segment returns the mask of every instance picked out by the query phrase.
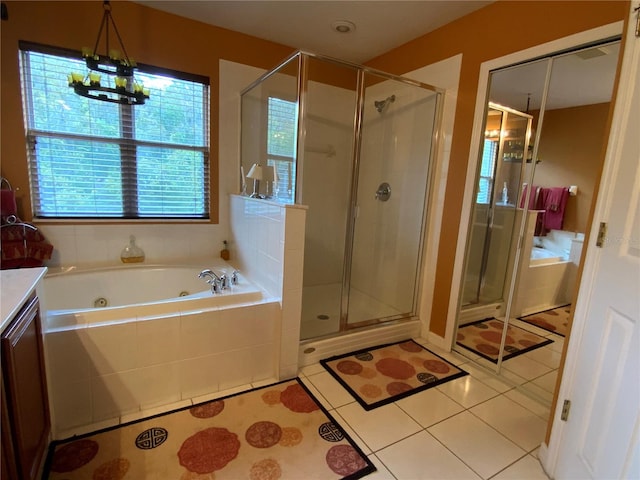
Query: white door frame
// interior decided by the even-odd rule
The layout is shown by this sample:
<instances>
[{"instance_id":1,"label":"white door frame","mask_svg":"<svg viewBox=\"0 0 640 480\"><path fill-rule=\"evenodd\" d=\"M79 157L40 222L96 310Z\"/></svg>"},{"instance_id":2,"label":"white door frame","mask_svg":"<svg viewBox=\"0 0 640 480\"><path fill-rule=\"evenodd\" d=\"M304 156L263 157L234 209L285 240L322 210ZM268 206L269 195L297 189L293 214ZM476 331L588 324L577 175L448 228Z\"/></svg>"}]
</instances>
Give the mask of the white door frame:
<instances>
[{"instance_id":1,"label":"white door frame","mask_svg":"<svg viewBox=\"0 0 640 480\"><path fill-rule=\"evenodd\" d=\"M552 54L556 52L621 35L623 31L623 20L585 31L481 63L480 69L475 111L471 140L471 146L466 179L458 238L456 250L444 341L445 345L452 347L454 342L460 298L460 291L469 226L469 220L474 202L473 196L475 183L475 176L478 164L480 143L478 139L483 137L484 114L488 93L487 88L490 71Z\"/></svg>"},{"instance_id":2,"label":"white door frame","mask_svg":"<svg viewBox=\"0 0 640 480\"><path fill-rule=\"evenodd\" d=\"M624 122L627 116L624 110L629 106L637 79L636 71L640 47L635 37L636 23L633 13L636 2L631 2L630 17L626 39L625 49L621 53L623 64L618 85L617 97L613 115L609 139L609 147L606 151L604 165L590 233L590 244L587 249L580 286L580 290L575 307L571 334L567 348L562 380L558 392L558 400L553 417L553 425L548 446L543 445L540 450L539 457L546 472L554 479L558 465L559 455L564 437L568 430L567 423L561 420L562 406L560 399L571 398L575 388L575 381L581 350L581 343L583 336L589 334L585 328L592 298L590 294L596 283L601 266L600 261L601 250L593 247L597 238L600 221L606 221L610 214L610 205L611 195L616 187L615 181L620 155L620 147L623 143L622 136L626 130Z\"/></svg>"}]
</instances>

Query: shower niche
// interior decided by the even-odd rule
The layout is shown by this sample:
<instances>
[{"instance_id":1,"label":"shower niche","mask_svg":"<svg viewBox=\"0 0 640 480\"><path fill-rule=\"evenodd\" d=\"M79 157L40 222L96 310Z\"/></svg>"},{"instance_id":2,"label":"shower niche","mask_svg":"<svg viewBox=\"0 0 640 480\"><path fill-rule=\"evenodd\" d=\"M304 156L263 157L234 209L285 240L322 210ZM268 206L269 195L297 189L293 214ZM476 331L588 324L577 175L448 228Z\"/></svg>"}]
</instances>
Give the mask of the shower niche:
<instances>
[{"instance_id":1,"label":"shower niche","mask_svg":"<svg viewBox=\"0 0 640 480\"><path fill-rule=\"evenodd\" d=\"M432 86L319 55L297 52L272 71L268 72L242 92L241 113L241 191L251 196L255 187L258 195L268 201L302 204L308 207L305 237L301 331L301 340L331 336L356 328L414 318L417 310L423 241L431 166L441 105L441 92ZM261 179L249 174L254 165L261 166Z\"/></svg>"}]
</instances>

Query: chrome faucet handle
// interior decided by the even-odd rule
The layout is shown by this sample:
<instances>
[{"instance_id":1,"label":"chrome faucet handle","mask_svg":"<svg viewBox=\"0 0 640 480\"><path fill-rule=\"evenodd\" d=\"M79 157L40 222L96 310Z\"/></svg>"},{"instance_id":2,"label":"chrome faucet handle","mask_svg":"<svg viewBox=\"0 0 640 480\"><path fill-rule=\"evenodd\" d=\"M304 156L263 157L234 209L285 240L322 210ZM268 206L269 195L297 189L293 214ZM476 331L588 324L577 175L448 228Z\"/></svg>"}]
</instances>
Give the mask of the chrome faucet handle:
<instances>
[{"instance_id":1,"label":"chrome faucet handle","mask_svg":"<svg viewBox=\"0 0 640 480\"><path fill-rule=\"evenodd\" d=\"M231 278L231 284L233 285L237 285L239 280L238 276L239 272L238 270L234 270L232 273Z\"/></svg>"},{"instance_id":2,"label":"chrome faucet handle","mask_svg":"<svg viewBox=\"0 0 640 480\"><path fill-rule=\"evenodd\" d=\"M213 278L209 280L207 280L207 283L211 286L211 290L212 294L217 294L222 292L222 288L221 281L217 278Z\"/></svg>"},{"instance_id":3,"label":"chrome faucet handle","mask_svg":"<svg viewBox=\"0 0 640 480\"><path fill-rule=\"evenodd\" d=\"M230 281L226 274L222 274L220 277L220 285L222 290L227 289L229 286L229 281Z\"/></svg>"}]
</instances>

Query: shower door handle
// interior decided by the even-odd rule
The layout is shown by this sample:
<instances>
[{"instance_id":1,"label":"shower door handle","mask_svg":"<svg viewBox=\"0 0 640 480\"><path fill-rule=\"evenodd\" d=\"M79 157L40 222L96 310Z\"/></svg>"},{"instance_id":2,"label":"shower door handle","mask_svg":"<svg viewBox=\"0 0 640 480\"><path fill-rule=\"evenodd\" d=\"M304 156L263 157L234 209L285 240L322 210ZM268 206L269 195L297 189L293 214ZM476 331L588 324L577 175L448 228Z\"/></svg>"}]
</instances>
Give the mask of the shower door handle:
<instances>
[{"instance_id":1,"label":"shower door handle","mask_svg":"<svg viewBox=\"0 0 640 480\"><path fill-rule=\"evenodd\" d=\"M380 184L375 194L375 199L378 200L385 202L390 198L391 193L391 189L389 184L385 182Z\"/></svg>"}]
</instances>

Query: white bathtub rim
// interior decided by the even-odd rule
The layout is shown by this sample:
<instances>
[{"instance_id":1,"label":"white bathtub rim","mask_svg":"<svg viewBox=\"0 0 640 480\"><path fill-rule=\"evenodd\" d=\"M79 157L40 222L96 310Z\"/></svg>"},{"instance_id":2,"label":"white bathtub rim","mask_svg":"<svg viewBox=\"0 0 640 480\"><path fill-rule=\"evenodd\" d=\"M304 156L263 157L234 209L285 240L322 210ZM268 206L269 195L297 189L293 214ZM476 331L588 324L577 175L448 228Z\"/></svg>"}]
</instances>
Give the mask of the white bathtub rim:
<instances>
[{"instance_id":1,"label":"white bathtub rim","mask_svg":"<svg viewBox=\"0 0 640 480\"><path fill-rule=\"evenodd\" d=\"M282 301L270 295L258 285L241 276L241 284L215 294L207 289L181 297L172 297L154 301L136 303L99 308L46 309L45 332L65 331L71 329L87 328L172 317L181 315L203 313ZM141 270L171 268L203 269L202 263L154 264L123 264L98 267L82 267L70 266L51 273L51 277L61 277L65 275L78 275L137 269ZM232 265L219 261L211 269L221 273L231 273L233 269Z\"/></svg>"},{"instance_id":2,"label":"white bathtub rim","mask_svg":"<svg viewBox=\"0 0 640 480\"><path fill-rule=\"evenodd\" d=\"M217 268L222 273L229 273L229 269L236 269L233 264L224 261L220 259L213 262L207 260L203 261L197 261L181 262L173 263L169 262L163 263L147 263L143 262L137 263L129 263L90 265L73 265L54 267L49 267L45 278L69 274L91 273L115 270L132 269L178 268L211 269L218 273Z\"/></svg>"}]
</instances>

